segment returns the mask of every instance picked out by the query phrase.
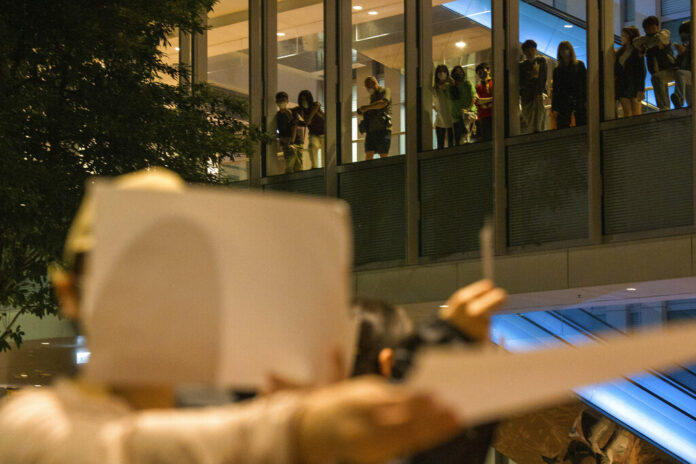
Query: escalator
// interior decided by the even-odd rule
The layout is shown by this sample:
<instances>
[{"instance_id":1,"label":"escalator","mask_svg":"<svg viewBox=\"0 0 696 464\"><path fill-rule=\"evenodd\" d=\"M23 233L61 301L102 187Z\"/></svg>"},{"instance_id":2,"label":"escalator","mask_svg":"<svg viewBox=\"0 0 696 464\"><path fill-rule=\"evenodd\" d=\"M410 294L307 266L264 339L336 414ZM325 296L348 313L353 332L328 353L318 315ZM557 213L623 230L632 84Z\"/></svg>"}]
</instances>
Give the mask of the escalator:
<instances>
[{"instance_id":1,"label":"escalator","mask_svg":"<svg viewBox=\"0 0 696 464\"><path fill-rule=\"evenodd\" d=\"M678 366L668 372L652 371L610 382L583 388L576 392L582 401L657 447L677 460L688 463L696 463L696 366ZM563 344L576 345L592 342L601 343L606 335L626 334L629 329L637 330L674 317L664 317L671 313L692 316L696 307L696 300L684 300L636 310L636 306L624 306L593 308L575 308L494 316L492 331L493 339L513 352ZM687 306L685 313L677 313L685 309L673 309L677 303Z\"/></svg>"}]
</instances>

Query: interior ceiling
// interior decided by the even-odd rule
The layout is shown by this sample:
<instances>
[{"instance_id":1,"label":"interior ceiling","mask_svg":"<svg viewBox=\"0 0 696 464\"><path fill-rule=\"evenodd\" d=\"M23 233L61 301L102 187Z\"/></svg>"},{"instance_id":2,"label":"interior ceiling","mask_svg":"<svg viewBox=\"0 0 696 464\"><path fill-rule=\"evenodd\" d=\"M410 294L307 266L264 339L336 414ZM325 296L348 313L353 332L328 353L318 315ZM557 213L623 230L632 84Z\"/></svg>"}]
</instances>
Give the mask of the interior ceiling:
<instances>
[{"instance_id":1,"label":"interior ceiling","mask_svg":"<svg viewBox=\"0 0 696 464\"><path fill-rule=\"evenodd\" d=\"M446 8L433 8L434 31L433 38L433 60L440 61L491 48L491 39L489 30L455 14ZM208 33L208 56L216 56L248 50L249 45L248 41L247 0L221 0L211 14L213 28ZM281 0L278 4L278 32L284 34L278 41L289 41L317 35L323 33L323 0ZM404 48L403 39L392 37L390 41L389 35L402 35L403 31L395 31L385 30L382 40L363 44L359 49L360 53L389 67L400 69L404 67ZM352 6L361 5L364 9L352 12L352 21L354 25L373 23L404 14L403 2L395 0L352 0ZM444 0L433 0L433 6L446 5L450 1ZM454 45L461 41L467 42L466 48L460 49ZM368 11L376 11L378 15L369 15Z\"/></svg>"}]
</instances>

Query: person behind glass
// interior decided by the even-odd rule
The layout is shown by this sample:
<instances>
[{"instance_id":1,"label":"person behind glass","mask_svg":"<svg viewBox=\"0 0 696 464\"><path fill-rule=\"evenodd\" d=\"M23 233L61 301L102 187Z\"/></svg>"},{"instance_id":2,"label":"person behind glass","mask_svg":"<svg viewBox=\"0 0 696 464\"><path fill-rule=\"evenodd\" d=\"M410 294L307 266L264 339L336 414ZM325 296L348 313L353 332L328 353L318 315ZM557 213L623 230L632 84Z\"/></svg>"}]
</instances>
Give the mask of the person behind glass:
<instances>
[{"instance_id":1,"label":"person behind glass","mask_svg":"<svg viewBox=\"0 0 696 464\"><path fill-rule=\"evenodd\" d=\"M447 138L447 146L451 148L454 144L453 120L452 115L452 104L450 100L450 95L452 87L454 83L449 74L449 71L446 65L442 64L436 67L433 86L433 91L436 101L434 106L436 113L435 127L437 143L436 149L441 149L445 148L445 135Z\"/></svg>"},{"instance_id":2,"label":"person behind glass","mask_svg":"<svg viewBox=\"0 0 696 464\"><path fill-rule=\"evenodd\" d=\"M303 135L303 131L299 126L300 122L298 114L288 108L288 93L281 91L276 94L276 103L279 108L276 117L277 138L284 156L286 167L286 173L298 172L302 170L302 149L304 141Z\"/></svg>"},{"instance_id":3,"label":"person behind glass","mask_svg":"<svg viewBox=\"0 0 696 464\"><path fill-rule=\"evenodd\" d=\"M373 160L375 153L379 154L381 158L387 157L389 153L391 142L391 93L389 89L379 85L376 77L370 76L365 79L364 84L367 91L370 95L370 104L359 107L357 111L359 115L363 115L363 122L366 134L365 139L365 154L367 160Z\"/></svg>"},{"instance_id":4,"label":"person behind glass","mask_svg":"<svg viewBox=\"0 0 696 464\"><path fill-rule=\"evenodd\" d=\"M586 125L587 121L586 102L586 88L587 82L586 69L584 63L576 58L575 52L569 41L562 41L559 45L557 54L558 64L553 74L552 110L556 116L557 128L561 129L570 127L572 114L575 115L576 126Z\"/></svg>"},{"instance_id":5,"label":"person behind glass","mask_svg":"<svg viewBox=\"0 0 696 464\"><path fill-rule=\"evenodd\" d=\"M318 156L320 148L324 152L324 143L325 117L320 103L314 100L312 93L308 90L304 90L299 93L298 100L299 106L295 109L299 114L301 118L300 125L308 128L309 136L309 150L312 169L319 167L319 158Z\"/></svg>"},{"instance_id":6,"label":"person behind glass","mask_svg":"<svg viewBox=\"0 0 696 464\"><path fill-rule=\"evenodd\" d=\"M478 121L478 130L481 140L487 141L492 139L492 123L493 101L493 82L491 77L490 66L486 63L480 63L476 68L476 72L479 82L476 87L477 98L476 101Z\"/></svg>"},{"instance_id":7,"label":"person behind glass","mask_svg":"<svg viewBox=\"0 0 696 464\"><path fill-rule=\"evenodd\" d=\"M658 108L661 111L670 109L670 101L668 91L668 84L675 79L675 68L676 64L674 55L671 46L671 39L669 30L665 29L660 30L660 20L655 16L650 16L644 19L642 25L646 35L638 38L633 41L634 46L641 52L645 54L647 61L647 67L651 75L651 80L654 90Z\"/></svg>"},{"instance_id":8,"label":"person behind glass","mask_svg":"<svg viewBox=\"0 0 696 464\"><path fill-rule=\"evenodd\" d=\"M681 24L678 31L681 39L681 44L674 43L674 46L678 53L676 58L675 85L675 91L671 98L675 108L681 108L684 104L684 99L689 107L692 105L693 91L692 85L691 62L691 45L690 41L691 35L691 20L687 20Z\"/></svg>"},{"instance_id":9,"label":"person behind glass","mask_svg":"<svg viewBox=\"0 0 696 464\"><path fill-rule=\"evenodd\" d=\"M546 59L537 53L537 43L531 39L526 41L522 45L522 49L525 59L519 65L520 93L522 108L520 115L524 133L532 133L546 130L547 124L547 116L544 101L544 97L547 91L547 63Z\"/></svg>"},{"instance_id":10,"label":"person behind glass","mask_svg":"<svg viewBox=\"0 0 696 464\"><path fill-rule=\"evenodd\" d=\"M465 143L470 142L471 136L474 131L477 115L477 109L475 105L476 95L475 89L473 83L467 79L466 74L462 66L455 66L452 70L452 74L453 83L450 89L451 107L451 115L453 123L454 137L455 144L458 145L462 143L462 138L465 138Z\"/></svg>"},{"instance_id":11,"label":"person behind glass","mask_svg":"<svg viewBox=\"0 0 696 464\"><path fill-rule=\"evenodd\" d=\"M642 114L642 101L644 98L645 80L647 72L644 59L637 49L634 47L633 43L641 34L636 26L623 27L621 36L622 40L622 47L616 52L615 61L615 96L619 101L623 110L624 117L630 117Z\"/></svg>"}]
</instances>

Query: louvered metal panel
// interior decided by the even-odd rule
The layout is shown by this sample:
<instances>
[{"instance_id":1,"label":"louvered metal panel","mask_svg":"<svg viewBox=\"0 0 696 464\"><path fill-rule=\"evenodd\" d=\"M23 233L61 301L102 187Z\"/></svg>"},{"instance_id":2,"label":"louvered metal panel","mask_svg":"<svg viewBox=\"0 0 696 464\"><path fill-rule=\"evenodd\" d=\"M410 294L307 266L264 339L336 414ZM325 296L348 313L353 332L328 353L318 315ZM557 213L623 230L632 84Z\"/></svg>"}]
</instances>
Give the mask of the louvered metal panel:
<instances>
[{"instance_id":1,"label":"louvered metal panel","mask_svg":"<svg viewBox=\"0 0 696 464\"><path fill-rule=\"evenodd\" d=\"M693 225L693 189L692 152L690 117L679 119L672 119L634 126L605 130L603 136L604 227L606 234L614 234Z\"/></svg>"},{"instance_id":2,"label":"louvered metal panel","mask_svg":"<svg viewBox=\"0 0 696 464\"><path fill-rule=\"evenodd\" d=\"M405 165L400 163L391 165L345 172L339 174L339 196L350 204L352 211L355 245L355 265L405 259L405 239L406 229L405 206Z\"/></svg>"},{"instance_id":3,"label":"louvered metal panel","mask_svg":"<svg viewBox=\"0 0 696 464\"><path fill-rule=\"evenodd\" d=\"M587 154L586 136L582 134L568 137L544 140L522 145L511 146L507 149L509 245L515 246L546 243L586 238L588 234Z\"/></svg>"},{"instance_id":4,"label":"louvered metal panel","mask_svg":"<svg viewBox=\"0 0 696 464\"><path fill-rule=\"evenodd\" d=\"M325 187L324 176L316 176L314 177L309 177L268 184L264 185L264 190L275 191L289 192L308 195L325 195Z\"/></svg>"},{"instance_id":5,"label":"louvered metal panel","mask_svg":"<svg viewBox=\"0 0 696 464\"><path fill-rule=\"evenodd\" d=\"M661 12L662 16L666 16L674 14L684 14L685 16L689 16L691 7L689 0L661 0Z\"/></svg>"},{"instance_id":6,"label":"louvered metal panel","mask_svg":"<svg viewBox=\"0 0 696 464\"><path fill-rule=\"evenodd\" d=\"M440 256L477 250L479 246L478 233L482 225L484 217L492 212L493 204L493 182L492 151L485 151L420 161L421 242L421 256Z\"/></svg>"}]
</instances>

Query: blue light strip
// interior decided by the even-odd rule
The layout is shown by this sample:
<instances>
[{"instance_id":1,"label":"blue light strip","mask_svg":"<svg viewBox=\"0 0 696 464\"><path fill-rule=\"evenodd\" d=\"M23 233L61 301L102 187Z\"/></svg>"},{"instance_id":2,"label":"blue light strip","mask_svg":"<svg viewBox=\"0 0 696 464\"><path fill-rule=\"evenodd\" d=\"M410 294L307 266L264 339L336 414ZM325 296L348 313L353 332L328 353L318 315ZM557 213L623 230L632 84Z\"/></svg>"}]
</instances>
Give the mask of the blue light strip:
<instances>
[{"instance_id":1,"label":"blue light strip","mask_svg":"<svg viewBox=\"0 0 696 464\"><path fill-rule=\"evenodd\" d=\"M605 413L685 462L696 463L696 422L683 412L690 414L696 411L696 400L685 394L657 377L645 374L631 378L639 385L623 380L585 387L576 391L579 396ZM507 315L495 316L492 321L491 335L493 340L511 351L523 351L545 347L563 342L550 335L548 330L558 337L572 343L581 343L588 338L575 328L550 314L543 312L525 313L526 320L518 315ZM677 405L682 411L670 406L659 398Z\"/></svg>"}]
</instances>

